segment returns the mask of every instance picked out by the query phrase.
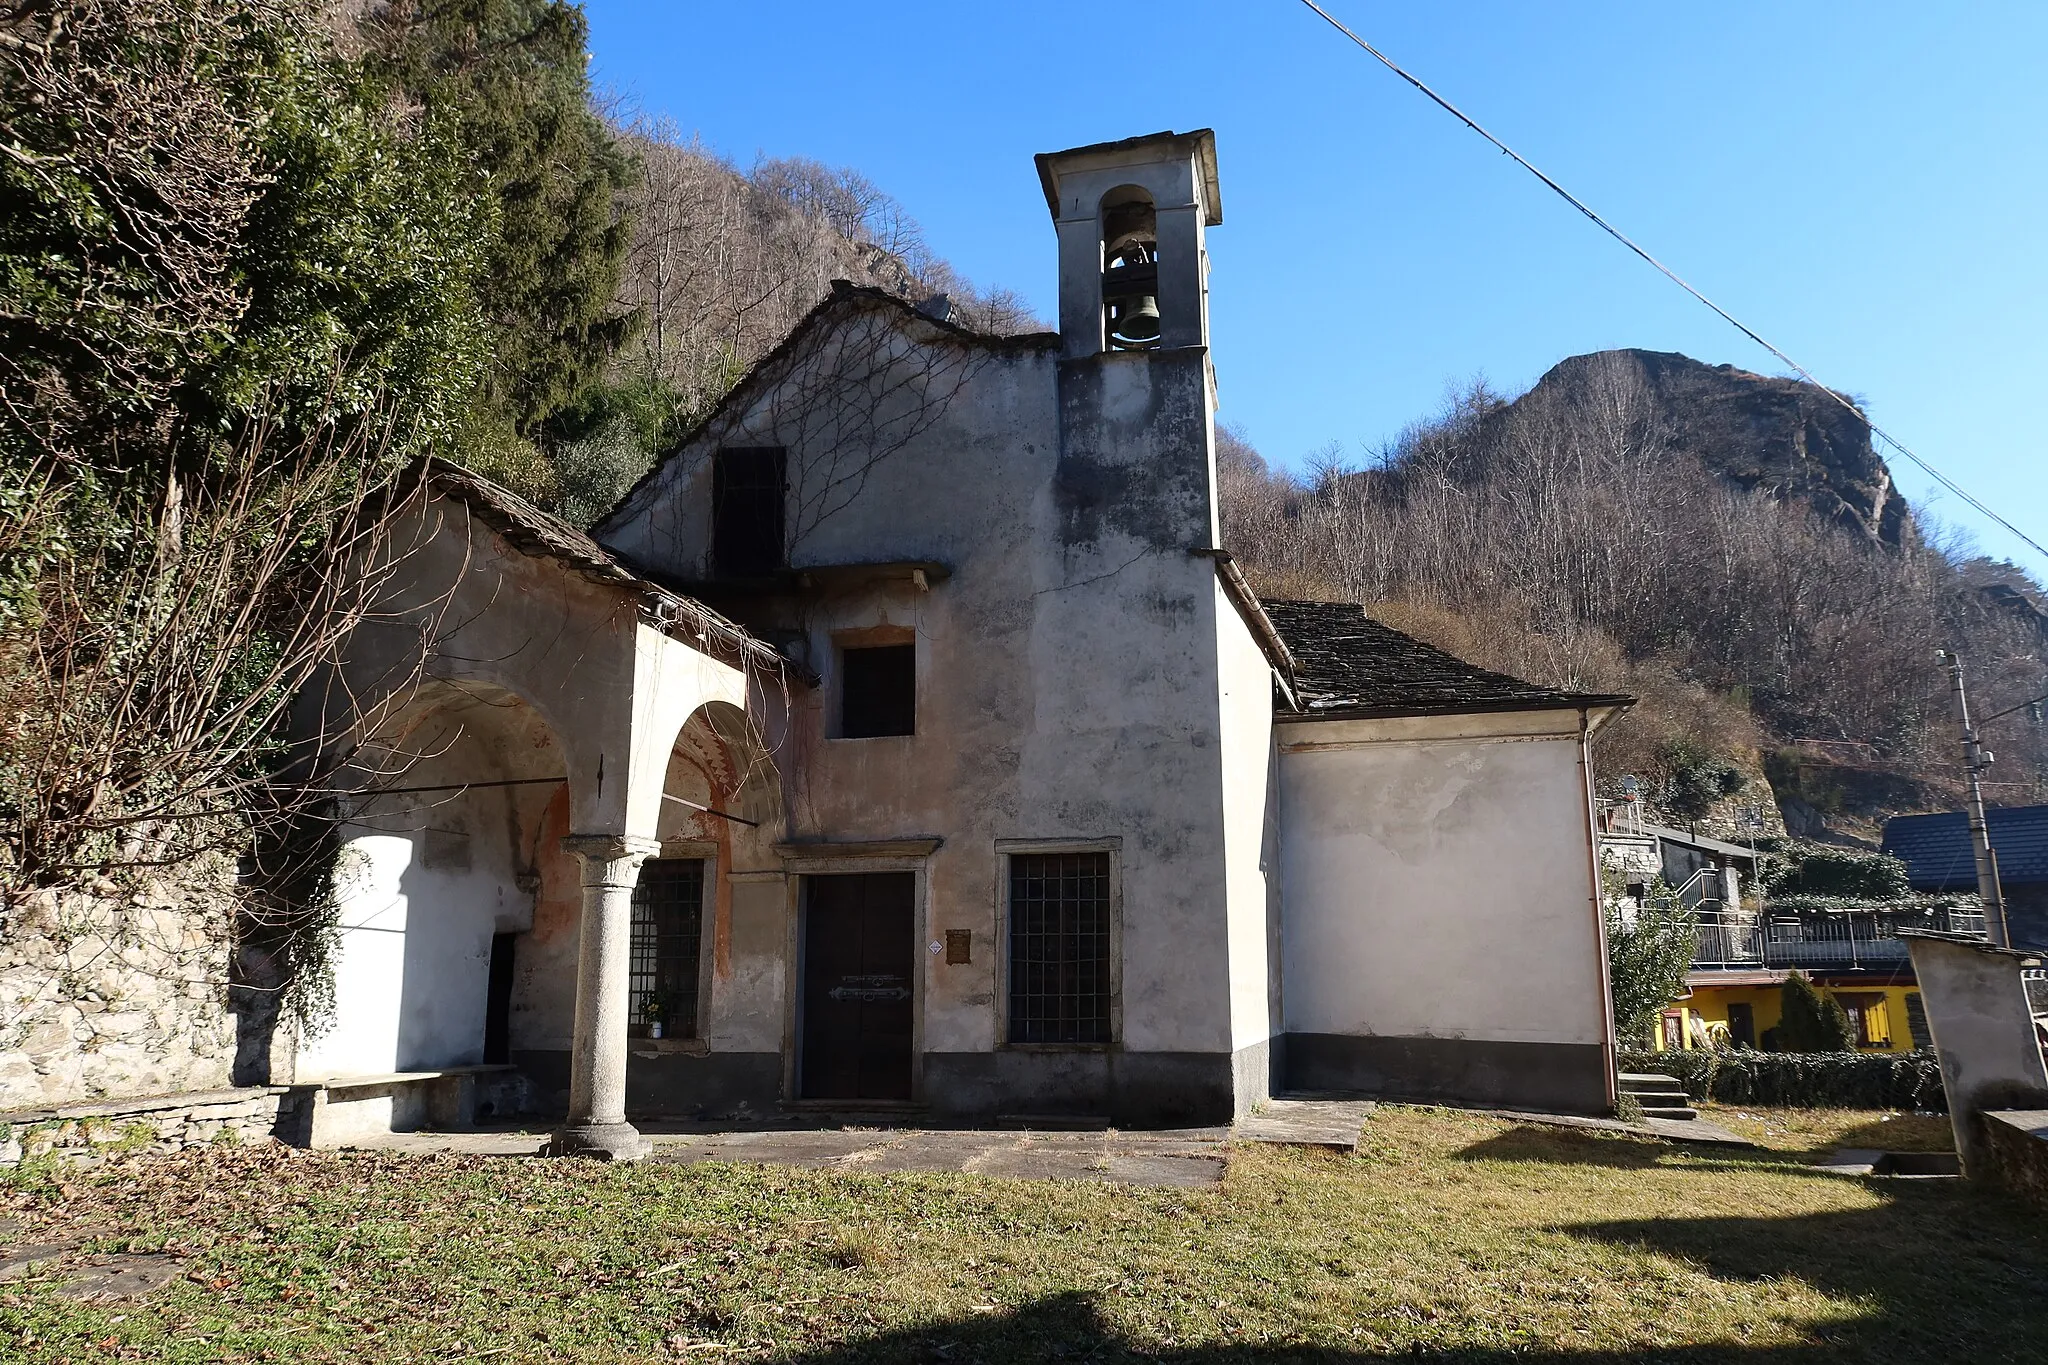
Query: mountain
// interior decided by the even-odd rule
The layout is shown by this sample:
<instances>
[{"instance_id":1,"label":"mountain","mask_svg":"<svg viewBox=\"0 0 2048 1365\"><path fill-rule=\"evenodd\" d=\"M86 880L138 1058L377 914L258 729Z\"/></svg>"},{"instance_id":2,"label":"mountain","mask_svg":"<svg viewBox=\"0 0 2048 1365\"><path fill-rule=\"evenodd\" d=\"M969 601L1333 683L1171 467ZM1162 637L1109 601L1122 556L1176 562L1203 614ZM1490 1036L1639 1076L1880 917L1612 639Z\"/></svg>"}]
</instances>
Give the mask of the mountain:
<instances>
[{"instance_id":1,"label":"mountain","mask_svg":"<svg viewBox=\"0 0 2048 1365\"><path fill-rule=\"evenodd\" d=\"M1882 814L1950 805L1958 778L1948 688L1935 649L1960 652L1977 714L2002 713L1996 798L2025 802L2048 788L2048 736L2011 718L2048 688L2048 620L2038 582L2016 566L1975 558L1922 536L1859 411L1814 386L1643 349L1572 356L1513 399L1475 385L1359 468L1324 459L1304 479L1277 472L1232 436L1218 442L1225 540L1262 592L1284 597L1364 602L1375 617L1481 665L1546 685L1632 693L1643 700L1595 752L1606 782L1629 774L1672 796L1666 815L1716 824L1694 797L1721 789L1729 807L1775 804L1803 831L1868 839Z\"/></svg>"},{"instance_id":2,"label":"mountain","mask_svg":"<svg viewBox=\"0 0 2048 1365\"><path fill-rule=\"evenodd\" d=\"M1867 421L1828 393L1802 381L1758 375L1727 365L1710 365L1678 353L1621 348L1571 357L1551 368L1516 405L1584 404L1622 372L1648 391L1668 426L1672 445L1740 488L1803 499L1825 518L1873 542L1897 547L1914 534L1911 512L1883 459L1874 450Z\"/></svg>"}]
</instances>

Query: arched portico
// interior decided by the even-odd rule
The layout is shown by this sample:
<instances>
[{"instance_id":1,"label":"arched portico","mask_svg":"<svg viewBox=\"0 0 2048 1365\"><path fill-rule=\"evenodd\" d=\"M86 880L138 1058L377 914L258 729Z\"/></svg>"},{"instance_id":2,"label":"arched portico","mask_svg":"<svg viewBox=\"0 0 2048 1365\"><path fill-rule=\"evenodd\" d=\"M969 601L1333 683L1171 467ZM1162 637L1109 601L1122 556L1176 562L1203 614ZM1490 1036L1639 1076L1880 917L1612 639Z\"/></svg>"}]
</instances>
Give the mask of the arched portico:
<instances>
[{"instance_id":1,"label":"arched portico","mask_svg":"<svg viewBox=\"0 0 2048 1365\"><path fill-rule=\"evenodd\" d=\"M324 736L328 779L349 808L344 837L371 875L339 880L344 925L377 909L408 876L407 926L469 916L460 954L406 963L406 979L472 972L481 903L509 907L491 921L532 927L547 839L578 861L573 1005L569 1007L567 1114L555 1150L630 1159L646 1149L624 1112L633 890L641 864L660 849L664 805L680 734L744 733L750 681L781 666L780 657L697 605L637 579L586 538L462 472L430 468L391 537L383 600L354 630L341 670L310 706ZM349 992L342 1037L312 1061L332 1068L391 1057L388 1069L476 1060L483 1044L455 1046L467 1016L424 1049L396 1045L407 1029L405 1008L369 990L374 925L355 924L338 971ZM428 875L440 852L455 859L453 821L472 839L488 824L489 858L471 855L458 883ZM379 817L358 833L362 811ZM388 1006L398 1022L372 1016Z\"/></svg>"}]
</instances>

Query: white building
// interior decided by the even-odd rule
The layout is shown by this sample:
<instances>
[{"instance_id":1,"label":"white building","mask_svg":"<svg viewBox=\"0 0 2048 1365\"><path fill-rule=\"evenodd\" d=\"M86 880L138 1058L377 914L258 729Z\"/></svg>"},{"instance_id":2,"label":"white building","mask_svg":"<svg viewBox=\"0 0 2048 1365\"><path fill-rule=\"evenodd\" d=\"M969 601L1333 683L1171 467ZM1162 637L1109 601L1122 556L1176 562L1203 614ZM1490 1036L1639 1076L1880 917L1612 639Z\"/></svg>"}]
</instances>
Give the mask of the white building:
<instances>
[{"instance_id":1,"label":"white building","mask_svg":"<svg viewBox=\"0 0 2048 1365\"><path fill-rule=\"evenodd\" d=\"M509 1062L568 1120L564 1146L629 1155L638 1145L626 1114L695 1115L807 1105L967 1120L1096 1118L1128 1125L1218 1122L1292 1087L1585 1111L1611 1106L1614 1079L1585 744L1627 699L1562 693L1480 671L1373 622L1357 607L1257 601L1218 542L1204 234L1222 221L1214 141L1205 133L1156 135L1039 157L1060 251L1060 332L984 337L886 295L842 285L591 533L583 537L458 470L425 471L395 566L391 610L361 633L345 694L363 746L349 757L337 1027L302 1050L300 1077ZM429 638L422 675L401 663Z\"/></svg>"}]
</instances>

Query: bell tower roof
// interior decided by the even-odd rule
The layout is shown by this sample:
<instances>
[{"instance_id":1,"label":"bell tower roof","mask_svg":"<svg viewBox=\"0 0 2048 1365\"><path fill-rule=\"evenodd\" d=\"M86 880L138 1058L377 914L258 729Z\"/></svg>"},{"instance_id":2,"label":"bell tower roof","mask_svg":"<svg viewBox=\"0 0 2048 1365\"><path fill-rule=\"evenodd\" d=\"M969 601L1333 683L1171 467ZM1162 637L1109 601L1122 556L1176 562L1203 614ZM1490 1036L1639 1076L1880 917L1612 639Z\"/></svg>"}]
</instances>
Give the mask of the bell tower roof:
<instances>
[{"instance_id":1,"label":"bell tower roof","mask_svg":"<svg viewBox=\"0 0 2048 1365\"><path fill-rule=\"evenodd\" d=\"M1223 222L1214 134L1206 128L1185 133L1163 132L1038 154L1035 159L1048 205L1055 219L1061 218L1061 177L1074 173L1192 158L1197 166L1196 180L1205 226L1218 226Z\"/></svg>"}]
</instances>

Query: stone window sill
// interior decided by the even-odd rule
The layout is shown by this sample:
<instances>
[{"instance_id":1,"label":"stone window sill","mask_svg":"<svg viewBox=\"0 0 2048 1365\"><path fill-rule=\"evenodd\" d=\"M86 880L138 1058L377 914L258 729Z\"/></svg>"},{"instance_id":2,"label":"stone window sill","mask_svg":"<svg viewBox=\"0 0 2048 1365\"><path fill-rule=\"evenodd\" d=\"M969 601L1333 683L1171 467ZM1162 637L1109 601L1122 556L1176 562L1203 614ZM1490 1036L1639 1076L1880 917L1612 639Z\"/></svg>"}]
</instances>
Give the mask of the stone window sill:
<instances>
[{"instance_id":1,"label":"stone window sill","mask_svg":"<svg viewBox=\"0 0 2048 1365\"><path fill-rule=\"evenodd\" d=\"M701 1038L663 1039L636 1038L629 1040L629 1049L634 1055L643 1056L678 1055L699 1056L708 1055L710 1050L707 1041Z\"/></svg>"}]
</instances>

